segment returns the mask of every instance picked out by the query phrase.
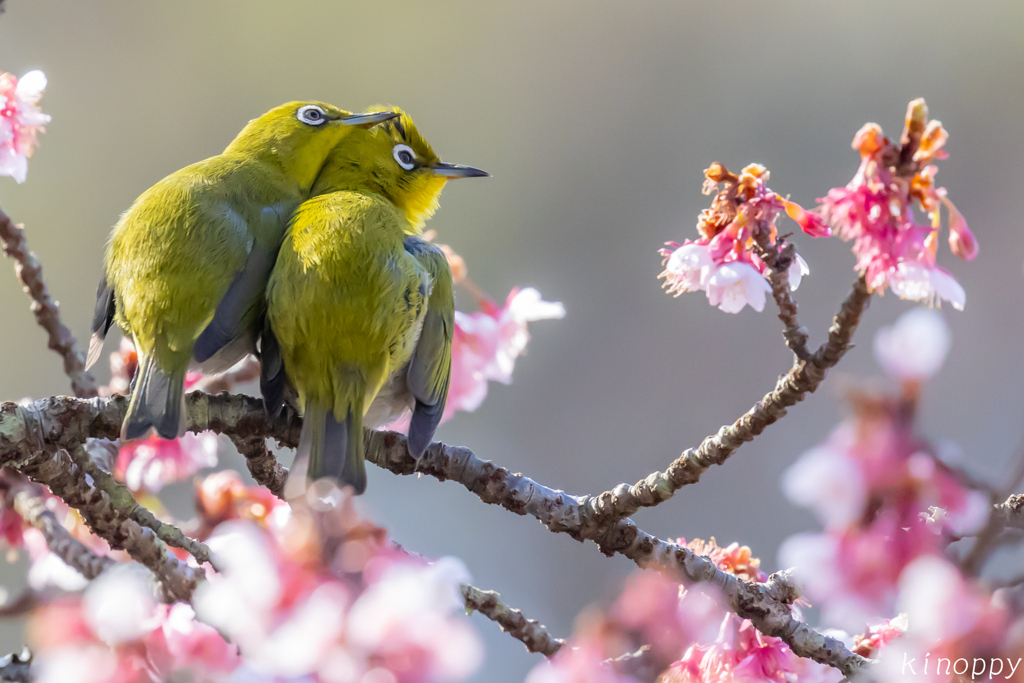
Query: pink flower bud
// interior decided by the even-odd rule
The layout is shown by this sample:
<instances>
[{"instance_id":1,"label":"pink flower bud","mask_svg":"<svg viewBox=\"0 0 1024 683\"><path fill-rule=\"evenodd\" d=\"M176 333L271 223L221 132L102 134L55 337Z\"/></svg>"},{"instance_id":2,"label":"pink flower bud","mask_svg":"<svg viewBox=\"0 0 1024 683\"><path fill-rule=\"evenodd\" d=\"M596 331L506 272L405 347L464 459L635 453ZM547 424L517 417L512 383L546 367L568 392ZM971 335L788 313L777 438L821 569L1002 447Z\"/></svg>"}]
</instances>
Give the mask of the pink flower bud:
<instances>
[{"instance_id":1,"label":"pink flower bud","mask_svg":"<svg viewBox=\"0 0 1024 683\"><path fill-rule=\"evenodd\" d=\"M963 215L947 197L942 196L941 201L946 205L950 215L950 227L949 243L951 251L960 258L966 260L973 260L978 254L979 246Z\"/></svg>"}]
</instances>

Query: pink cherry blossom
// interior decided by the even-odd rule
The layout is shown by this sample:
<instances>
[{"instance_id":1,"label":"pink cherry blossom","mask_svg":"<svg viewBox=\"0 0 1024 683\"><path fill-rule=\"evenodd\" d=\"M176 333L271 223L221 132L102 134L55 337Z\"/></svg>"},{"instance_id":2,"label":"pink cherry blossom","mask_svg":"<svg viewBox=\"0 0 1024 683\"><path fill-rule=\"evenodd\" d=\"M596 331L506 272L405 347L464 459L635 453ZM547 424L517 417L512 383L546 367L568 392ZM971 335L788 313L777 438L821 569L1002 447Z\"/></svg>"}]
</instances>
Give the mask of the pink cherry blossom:
<instances>
[{"instance_id":1,"label":"pink cherry blossom","mask_svg":"<svg viewBox=\"0 0 1024 683\"><path fill-rule=\"evenodd\" d=\"M515 288L509 294L504 305L500 307L488 298L480 298L480 310L472 314L455 311L450 385L442 422L451 418L456 411L474 412L481 404L488 394L488 382L493 381L510 384L516 360L525 350L530 337L528 323L549 319L562 319L566 312L561 302L545 302L536 288L528 287L523 289ZM408 427L408 414L386 427L401 432Z\"/></svg>"},{"instance_id":2,"label":"pink cherry blossom","mask_svg":"<svg viewBox=\"0 0 1024 683\"><path fill-rule=\"evenodd\" d=\"M448 558L430 564L392 549L372 529L361 527L347 511L331 523L345 528L336 558L321 558L316 528L310 519L283 507L269 518L266 530L250 522L232 521L221 524L208 541L216 556L220 572L198 588L193 603L200 619L222 631L239 647L247 670L255 677L297 679L326 683L353 680L388 680L400 683L462 680L473 673L482 660L481 642L465 618L459 587L468 577L460 561ZM325 569L327 565L344 574L345 581Z\"/></svg>"},{"instance_id":3,"label":"pink cherry blossom","mask_svg":"<svg viewBox=\"0 0 1024 683\"><path fill-rule=\"evenodd\" d=\"M35 70L25 74L20 79L9 73L0 73L0 175L6 175L14 178L19 184L25 181L27 174L27 160L32 154L38 143L37 135L45 130L45 125L50 122L50 117L39 110L38 103L48 82L42 71Z\"/></svg>"},{"instance_id":4,"label":"pink cherry blossom","mask_svg":"<svg viewBox=\"0 0 1024 683\"><path fill-rule=\"evenodd\" d=\"M216 467L218 460L218 437L209 431L198 434L186 434L176 439L166 440L154 435L122 445L119 450L116 464L115 475L134 491L145 490L156 492L169 483L186 480L203 468Z\"/></svg>"},{"instance_id":5,"label":"pink cherry blossom","mask_svg":"<svg viewBox=\"0 0 1024 683\"><path fill-rule=\"evenodd\" d=\"M709 303L713 306L718 306L723 312L738 313L746 304L759 313L764 310L767 295L771 294L771 287L763 275L751 264L737 261L721 265L707 280L707 290Z\"/></svg>"},{"instance_id":6,"label":"pink cherry blossom","mask_svg":"<svg viewBox=\"0 0 1024 683\"><path fill-rule=\"evenodd\" d=\"M906 568L900 577L898 606L906 616L905 632L880 649L877 679L882 683L905 682L910 676L907 667L909 662L914 680L936 683L962 679L953 674L954 661L961 660L974 667L976 658L986 665L984 673L988 674L993 661L1012 655L1010 659L1019 661L1020 652L1014 649L1008 614L1004 608L995 604L992 597L965 579L958 569L943 558L931 556L920 558ZM1007 666L998 678L1007 679L1010 671ZM986 674L986 680L997 677Z\"/></svg>"},{"instance_id":7,"label":"pink cherry blossom","mask_svg":"<svg viewBox=\"0 0 1024 683\"><path fill-rule=\"evenodd\" d=\"M850 392L855 414L834 431L825 443L805 453L783 477L783 489L793 502L812 508L826 526L824 533L803 533L789 538L780 549L780 565L796 567L808 597L820 606L825 621L855 632L892 614L896 607L897 585L904 568L919 558L941 554L949 536L976 532L987 516L988 495L964 488L957 479L937 464L940 450L915 434L912 419L913 398Z\"/></svg>"},{"instance_id":8,"label":"pink cherry blossom","mask_svg":"<svg viewBox=\"0 0 1024 683\"><path fill-rule=\"evenodd\" d=\"M240 663L236 648L228 643L212 628L196 621L191 608L186 604L160 605L154 599L152 577L138 565L114 566L99 577L79 596L72 596L45 605L33 614L28 631L38 673L37 681L44 683L157 683L168 680L180 680L187 671L196 679L216 683L225 679Z\"/></svg>"},{"instance_id":9,"label":"pink cherry blossom","mask_svg":"<svg viewBox=\"0 0 1024 683\"><path fill-rule=\"evenodd\" d=\"M717 638L710 644L692 644L680 660L672 664L659 680L663 683L730 683L734 682L767 683L788 683L795 681L802 683L838 683L844 679L839 672L825 665L798 658L781 639L766 636L757 631L748 620L743 620L732 614L724 614Z\"/></svg>"},{"instance_id":10,"label":"pink cherry blossom","mask_svg":"<svg viewBox=\"0 0 1024 683\"><path fill-rule=\"evenodd\" d=\"M908 627L908 617L906 613L902 613L893 618L872 626L862 635L855 638L853 651L866 657L873 657L881 649L894 640L903 636Z\"/></svg>"},{"instance_id":11,"label":"pink cherry blossom","mask_svg":"<svg viewBox=\"0 0 1024 683\"><path fill-rule=\"evenodd\" d=\"M936 265L937 237L941 222L941 207L946 206L949 214L950 248L955 255L968 260L973 259L978 251L977 243L964 218L948 198L945 189L933 186L937 167L927 162L947 157L942 148L948 136L938 121L928 121L928 110L923 100L914 100L908 107L906 127L920 137L918 148L909 165L901 157L899 148L886 138L878 124L868 123L856 134L852 146L861 153L861 164L855 176L846 187L833 189L820 201L822 213L834 227L840 238L853 242L853 250L857 258L856 269L865 276L869 289L881 292L888 287L902 298L931 303L948 301L959 310L965 305L965 292L950 274ZM915 204L930 217L928 226L916 223L914 213Z\"/></svg>"},{"instance_id":12,"label":"pink cherry blossom","mask_svg":"<svg viewBox=\"0 0 1024 683\"><path fill-rule=\"evenodd\" d=\"M653 572L636 572L628 578L621 594L609 611L609 616L617 625L634 633L638 641L651 647L656 657L669 662L679 657L686 644L696 641L705 642L715 638L723 612L718 593L714 587L700 586L685 588L663 576Z\"/></svg>"},{"instance_id":13,"label":"pink cherry blossom","mask_svg":"<svg viewBox=\"0 0 1024 683\"><path fill-rule=\"evenodd\" d=\"M694 241L686 240L682 245L670 241L662 251L664 269L660 276L667 291L677 296L684 292L705 291L710 304L726 312L737 313L748 305L756 311L762 311L771 288L766 279L768 269L754 251L756 231L765 230L770 244L776 244L777 229L775 223L779 215L784 211L808 234L816 237L829 235L830 231L822 218L779 196L767 188L768 172L762 165L750 164L737 177L718 162L705 170L704 194L715 194L712 206L701 214L697 227L701 237ZM797 255L788 271L791 290L795 290L809 270L805 261Z\"/></svg>"},{"instance_id":14,"label":"pink cherry blossom","mask_svg":"<svg viewBox=\"0 0 1024 683\"><path fill-rule=\"evenodd\" d=\"M532 669L524 683L639 683L632 677L620 674L611 666L605 663L606 658L603 645L598 639L592 639L587 641L575 643L573 647L563 647L552 659L540 663Z\"/></svg>"},{"instance_id":15,"label":"pink cherry blossom","mask_svg":"<svg viewBox=\"0 0 1024 683\"><path fill-rule=\"evenodd\" d=\"M941 367L948 353L950 345L950 335L948 326L942 316L933 309L917 308L903 314L893 326L880 329L874 339L875 358L890 375L900 380L919 381L932 377Z\"/></svg>"}]
</instances>

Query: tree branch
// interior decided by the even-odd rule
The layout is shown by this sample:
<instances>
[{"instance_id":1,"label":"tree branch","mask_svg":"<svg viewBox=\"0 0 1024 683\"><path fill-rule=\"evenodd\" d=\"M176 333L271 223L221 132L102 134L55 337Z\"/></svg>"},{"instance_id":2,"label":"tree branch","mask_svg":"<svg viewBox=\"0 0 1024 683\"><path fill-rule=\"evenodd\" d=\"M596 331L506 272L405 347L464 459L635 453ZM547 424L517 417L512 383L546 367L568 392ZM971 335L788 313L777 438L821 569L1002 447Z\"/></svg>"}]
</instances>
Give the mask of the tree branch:
<instances>
[{"instance_id":1,"label":"tree branch","mask_svg":"<svg viewBox=\"0 0 1024 683\"><path fill-rule=\"evenodd\" d=\"M14 508L25 521L42 532L50 550L68 565L90 580L94 579L106 569L116 563L113 559L97 554L72 536L59 521L54 513L46 507L45 498L26 483L14 495Z\"/></svg>"},{"instance_id":2,"label":"tree branch","mask_svg":"<svg viewBox=\"0 0 1024 683\"><path fill-rule=\"evenodd\" d=\"M367 459L399 475L426 474L442 480L456 480L486 503L499 505L515 513L535 517L551 531L566 533L580 541L593 540L606 555L622 554L641 567L658 570L684 582L711 582L719 587L730 610L751 621L760 632L783 639L797 655L836 667L848 676L868 665L868 660L847 650L841 642L818 633L793 617L789 605L799 595L788 574L777 574L766 584L749 583L716 568L711 561L685 548L651 536L627 519L596 524L585 503L590 497L577 497L550 488L476 457L470 450L433 442L418 464L409 454L404 436L390 432L367 432ZM51 489L73 506L83 501L73 482L81 478L80 470L61 449L78 447L87 438L116 438L127 405L125 397L86 400L67 397L49 397L25 405L0 403L0 462L32 473L45 465L51 470L38 480L69 481L73 484ZM297 446L302 422L291 414L271 421L257 397L223 394L215 396L194 392L186 397L187 421L189 431L209 430L244 439L275 438L283 447ZM833 337L819 356L834 363L850 339L852 311L849 316L841 314L833 328ZM124 543L122 531L116 527L100 534L118 548ZM866 292L855 313L858 317L866 300ZM93 497L110 500L93 489ZM820 369L810 377L824 376Z\"/></svg>"},{"instance_id":3,"label":"tree branch","mask_svg":"<svg viewBox=\"0 0 1024 683\"><path fill-rule=\"evenodd\" d=\"M551 657L565 645L565 641L550 635L538 621L527 619L520 610L508 607L500 601L500 595L494 591L484 591L466 583L460 588L468 611L476 611L498 624L502 630L524 643L528 652L543 654L547 657Z\"/></svg>"},{"instance_id":4,"label":"tree branch","mask_svg":"<svg viewBox=\"0 0 1024 683\"><path fill-rule=\"evenodd\" d=\"M64 372L69 376L75 396L85 398L97 396L97 387L95 381L85 369L85 356L77 349L76 340L70 331L60 320L58 303L53 300L48 291L42 273L42 267L36 255L29 251L22 226L14 224L4 212L0 210L0 238L4 254L15 261L15 272L25 291L32 300L31 309L37 322L48 334L48 348L58 353L63 359Z\"/></svg>"},{"instance_id":5,"label":"tree branch","mask_svg":"<svg viewBox=\"0 0 1024 683\"><path fill-rule=\"evenodd\" d=\"M288 474L288 469L282 466L268 449L264 438L256 437L245 438L231 435L231 440L240 454L245 457L247 466L254 479L277 497L284 499L284 487Z\"/></svg>"},{"instance_id":6,"label":"tree branch","mask_svg":"<svg viewBox=\"0 0 1024 683\"><path fill-rule=\"evenodd\" d=\"M162 588L162 599L169 601L189 601L197 583L205 577L203 569L191 567L175 557L152 529L142 526L131 517L131 509L124 509L124 502L109 495L90 482L92 478L82 464L89 462L89 456L81 445L72 447L73 457L64 449L51 454L43 450L21 463L19 469L32 479L49 487L52 492L81 513L83 518L92 531L104 539L115 549L124 549L134 559L154 572Z\"/></svg>"},{"instance_id":7,"label":"tree branch","mask_svg":"<svg viewBox=\"0 0 1024 683\"><path fill-rule=\"evenodd\" d=\"M849 348L851 339L870 300L870 296L863 276L856 283L834 319L826 342L805 360L797 362L788 372L780 377L774 389L731 425L723 426L718 433L708 437L695 449L688 449L663 472L656 472L631 486L621 484L613 489L584 500L584 515L592 524L601 525L630 516L643 507L653 507L671 498L680 488L697 482L702 474L713 465L721 465L744 443L752 440L768 426L784 416L788 408L803 400L807 394L815 391L824 379L828 370L835 366Z\"/></svg>"},{"instance_id":8,"label":"tree branch","mask_svg":"<svg viewBox=\"0 0 1024 683\"><path fill-rule=\"evenodd\" d=\"M122 516L126 516L141 526L152 530L161 541L170 546L184 550L194 556L200 564L211 562L211 554L208 547L201 542L190 538L174 526L157 519L152 512L138 503L129 489L115 480L113 476L99 467L85 449L73 451L75 461L92 480L95 488L106 495L112 504Z\"/></svg>"},{"instance_id":9,"label":"tree branch","mask_svg":"<svg viewBox=\"0 0 1024 683\"><path fill-rule=\"evenodd\" d=\"M682 546L664 541L642 531L630 520L618 520L606 525L592 525L584 510L585 497L577 497L544 486L524 476L479 459L468 449L433 443L418 463L408 455L405 437L391 432L369 432L367 442L367 459L397 474L426 474L442 480L453 479L464 486L486 503L499 505L516 514L533 516L551 531L566 533L581 541L592 540L605 555L622 554L644 569L653 569L684 583L706 582L715 584L722 593L727 609L749 620L764 634L781 638L796 654L835 667L849 677L868 664L868 660L847 650L841 642L818 633L792 616L790 604L800 596L789 572L775 574L764 584L743 581L734 575L720 570L709 560Z\"/></svg>"}]
</instances>

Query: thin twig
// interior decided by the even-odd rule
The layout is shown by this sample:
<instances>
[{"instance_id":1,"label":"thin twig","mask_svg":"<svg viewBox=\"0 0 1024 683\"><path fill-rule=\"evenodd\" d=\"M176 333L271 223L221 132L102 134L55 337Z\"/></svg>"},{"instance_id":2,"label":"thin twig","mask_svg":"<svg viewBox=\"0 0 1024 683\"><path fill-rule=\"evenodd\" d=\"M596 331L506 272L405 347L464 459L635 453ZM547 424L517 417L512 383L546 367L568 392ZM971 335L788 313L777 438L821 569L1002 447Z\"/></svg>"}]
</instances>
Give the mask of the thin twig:
<instances>
[{"instance_id":1,"label":"thin twig","mask_svg":"<svg viewBox=\"0 0 1024 683\"><path fill-rule=\"evenodd\" d=\"M120 513L156 533L157 537L167 545L181 549L193 555L200 564L212 562L209 548L201 542L190 538L174 526L159 520L146 508L138 504L130 490L107 472L101 469L92 458L83 449L80 453L86 453L84 458L75 457L75 461L93 480L95 488L107 495L114 506Z\"/></svg>"},{"instance_id":2,"label":"thin twig","mask_svg":"<svg viewBox=\"0 0 1024 683\"><path fill-rule=\"evenodd\" d=\"M85 367L85 356L77 349L76 340L70 331L60 320L58 303L53 300L48 291L42 272L42 267L36 255L28 250L23 226L15 225L4 212L0 210L0 238L4 254L15 261L15 272L32 301L31 308L37 322L48 334L48 347L58 353L63 359L64 371L70 379L74 395L83 399L98 395L95 381Z\"/></svg>"},{"instance_id":3,"label":"thin twig","mask_svg":"<svg viewBox=\"0 0 1024 683\"><path fill-rule=\"evenodd\" d=\"M713 465L721 465L744 443L752 440L768 426L786 414L788 408L803 400L807 394L815 391L824 379L828 370L836 365L849 348L851 339L870 298L863 276L858 280L833 321L826 342L806 360L797 362L790 371L780 377L774 389L731 425L724 426L715 434L706 438L696 449L688 449L663 472L656 472L631 486L623 484L603 493L586 497L584 514L590 524L601 525L630 516L643 507L655 506L669 499L682 487L697 483L701 475Z\"/></svg>"},{"instance_id":4,"label":"thin twig","mask_svg":"<svg viewBox=\"0 0 1024 683\"><path fill-rule=\"evenodd\" d=\"M501 602L499 593L492 591L484 591L468 584L465 584L460 588L468 611L476 611L498 624L502 630L524 643L528 652L543 654L550 658L565 645L565 641L550 635L542 624L535 620L527 619L520 610L508 607Z\"/></svg>"},{"instance_id":5,"label":"thin twig","mask_svg":"<svg viewBox=\"0 0 1024 683\"><path fill-rule=\"evenodd\" d=\"M42 595L36 589L30 588L25 588L16 596L6 598L0 605L0 618L16 618L24 616L41 605L43 602Z\"/></svg>"},{"instance_id":6,"label":"thin twig","mask_svg":"<svg viewBox=\"0 0 1024 683\"><path fill-rule=\"evenodd\" d=\"M758 257L770 268L768 279L772 289L773 295L779 310L778 317L784 324L783 336L786 344L799 360L806 361L810 355L808 347L809 336L807 328L799 324L798 308L791 291L788 272L796 257L795 245L780 238L778 244L771 244L766 223L755 234Z\"/></svg>"},{"instance_id":7,"label":"thin twig","mask_svg":"<svg viewBox=\"0 0 1024 683\"><path fill-rule=\"evenodd\" d=\"M235 436L230 436L232 441L239 453L245 457L247 466L255 481L270 490L275 496L284 499L284 487L288 474L288 469L282 466L266 446L265 439L258 437L243 438Z\"/></svg>"},{"instance_id":8,"label":"thin twig","mask_svg":"<svg viewBox=\"0 0 1024 683\"><path fill-rule=\"evenodd\" d=\"M116 563L113 559L96 553L72 536L59 521L54 513L46 507L45 498L26 483L14 495L14 508L25 521L42 532L49 549L65 563L90 580L94 579L105 570Z\"/></svg>"},{"instance_id":9,"label":"thin twig","mask_svg":"<svg viewBox=\"0 0 1024 683\"><path fill-rule=\"evenodd\" d=\"M994 504L986 523L979 533L971 549L961 562L961 569L969 576L977 576L980 572L991 553L994 549L996 540L1006 528L1024 529L1024 495L1012 495L1004 502Z\"/></svg>"},{"instance_id":10,"label":"thin twig","mask_svg":"<svg viewBox=\"0 0 1024 683\"><path fill-rule=\"evenodd\" d=\"M653 651L650 646L645 645L635 651L605 660L604 664L612 667L619 673L633 678L639 681L654 681L659 673L657 663L653 655Z\"/></svg>"}]
</instances>

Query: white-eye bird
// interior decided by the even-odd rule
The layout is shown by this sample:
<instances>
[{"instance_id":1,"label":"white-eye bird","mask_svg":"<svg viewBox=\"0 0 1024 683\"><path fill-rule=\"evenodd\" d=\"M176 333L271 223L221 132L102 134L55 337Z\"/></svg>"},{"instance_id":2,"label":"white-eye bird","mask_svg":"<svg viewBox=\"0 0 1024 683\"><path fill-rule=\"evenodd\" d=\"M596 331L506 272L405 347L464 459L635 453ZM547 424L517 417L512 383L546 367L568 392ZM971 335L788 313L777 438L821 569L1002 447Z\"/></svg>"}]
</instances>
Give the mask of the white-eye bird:
<instances>
[{"instance_id":1,"label":"white-eye bird","mask_svg":"<svg viewBox=\"0 0 1024 683\"><path fill-rule=\"evenodd\" d=\"M489 175L480 169L441 162L406 113L371 130L356 132L332 152L313 188L314 197L301 204L291 221L268 284L267 318L261 343L262 363L261 386L268 411L277 415L288 398L305 417L287 496L303 491L307 481L330 477L362 494L366 486L363 427L377 427L412 409L408 446L412 457L420 458L431 441L443 411L450 376L454 310L453 283L448 261L440 249L418 237L425 220L435 212L439 194L449 179Z\"/></svg>"}]
</instances>

